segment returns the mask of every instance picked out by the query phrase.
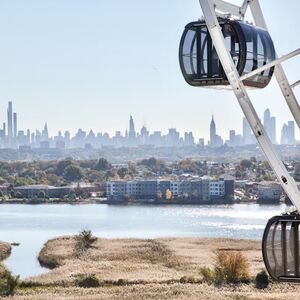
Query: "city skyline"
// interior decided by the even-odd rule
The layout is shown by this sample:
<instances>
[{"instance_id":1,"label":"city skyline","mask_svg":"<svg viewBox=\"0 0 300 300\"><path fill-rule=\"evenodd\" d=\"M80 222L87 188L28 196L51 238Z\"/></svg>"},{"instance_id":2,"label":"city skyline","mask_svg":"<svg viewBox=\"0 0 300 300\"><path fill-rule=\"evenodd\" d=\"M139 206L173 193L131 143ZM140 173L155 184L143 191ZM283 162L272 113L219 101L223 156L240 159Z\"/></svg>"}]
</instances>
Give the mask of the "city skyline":
<instances>
[{"instance_id":1,"label":"city skyline","mask_svg":"<svg viewBox=\"0 0 300 300\"><path fill-rule=\"evenodd\" d=\"M142 3L136 0L122 1L101 1L91 0L88 5L84 2L76 0L54 1L48 0L42 1L30 0L25 3L18 1L3 2L0 13L0 36L4 46L0 50L1 63L0 80L0 111L6 110L6 101L12 98L19 114L23 116L19 121L19 128L32 128L44 126L44 120L49 121L49 134L54 135L61 127L73 133L82 125L84 130L92 128L96 131L104 131L113 134L116 128L122 128L127 121L129 115L134 114L136 123L141 127L144 123L151 131L159 128L165 132L170 127L177 127L181 132L190 131L196 133L201 129L205 134L205 140L209 135L209 124L212 112L218 121L220 135L226 138L230 129L235 128L237 132L241 132L242 113L232 92L219 91L189 87L182 77L178 62L178 46L181 35L186 24L201 17L202 13L198 2L174 0L170 9L170 1L161 1ZM299 1L288 0L289 5L295 8L287 13L285 2L278 2L275 7L271 1L262 1L261 6L266 13L265 17L278 54L283 55L299 47L300 37L295 30L286 35L287 28L298 26ZM277 118L277 135L280 135L281 125L288 120L292 120L290 113L279 90L274 84L274 77L269 87L261 91L250 91L255 106L261 117L268 106ZM291 83L298 79L297 57L283 64ZM277 20L288 19L290 24L282 24ZM296 135L299 140L299 131L296 127ZM115 26L108 26L113 19ZM295 89L295 93L299 97L299 89Z\"/></svg>"},{"instance_id":2,"label":"city skyline","mask_svg":"<svg viewBox=\"0 0 300 300\"><path fill-rule=\"evenodd\" d=\"M136 126L133 116L130 114L128 125L115 130L113 135L103 131L97 131L90 129L86 131L79 127L76 133L72 134L67 130L63 129L59 130L56 135L49 134L48 125L47 121L44 122L44 126L42 130L38 129L33 130L20 128L22 129L18 130L18 115L13 108L13 102L9 101L7 105L7 118L0 130L0 146L3 148L17 148L20 146L31 146L35 148L70 148L99 147L109 145L120 147L133 147L141 145L168 146L191 146L196 145L214 147L219 147L225 144L232 146L239 146L256 144L256 140L245 117L242 120L242 132L238 133L235 129L230 129L227 139L219 134L214 115L212 115L209 127L209 140L203 137L207 134L199 129L197 133L201 138L195 139L195 133L191 131L183 132L178 131L176 127L168 128L167 133L157 128L151 132L145 125L140 127ZM293 145L299 142L295 136L295 121L290 121L284 123L281 129L281 135L277 137L276 130L276 117L272 115L268 107L264 112L263 119L264 126L273 144L288 144Z\"/></svg>"}]
</instances>

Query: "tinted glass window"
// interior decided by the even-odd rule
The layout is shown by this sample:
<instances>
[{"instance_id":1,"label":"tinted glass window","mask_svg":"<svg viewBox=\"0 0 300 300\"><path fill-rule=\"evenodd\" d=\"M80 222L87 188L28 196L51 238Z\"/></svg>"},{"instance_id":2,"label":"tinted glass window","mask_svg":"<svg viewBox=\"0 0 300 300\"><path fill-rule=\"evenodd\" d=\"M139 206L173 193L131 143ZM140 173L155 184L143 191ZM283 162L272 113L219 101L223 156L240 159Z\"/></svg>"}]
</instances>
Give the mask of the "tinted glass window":
<instances>
[{"instance_id":1,"label":"tinted glass window","mask_svg":"<svg viewBox=\"0 0 300 300\"><path fill-rule=\"evenodd\" d=\"M187 74L190 75L197 74L197 37L196 30L188 30L185 37L184 44L183 42L182 56L184 68Z\"/></svg>"}]
</instances>

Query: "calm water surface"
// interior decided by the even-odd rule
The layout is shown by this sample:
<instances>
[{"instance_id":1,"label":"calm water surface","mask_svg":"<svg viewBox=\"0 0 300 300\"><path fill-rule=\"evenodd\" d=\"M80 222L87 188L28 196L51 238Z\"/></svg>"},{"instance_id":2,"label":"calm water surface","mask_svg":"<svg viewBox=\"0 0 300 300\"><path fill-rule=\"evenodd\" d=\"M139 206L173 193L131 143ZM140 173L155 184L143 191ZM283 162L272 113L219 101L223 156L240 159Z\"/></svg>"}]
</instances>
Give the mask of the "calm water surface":
<instances>
[{"instance_id":1,"label":"calm water surface","mask_svg":"<svg viewBox=\"0 0 300 300\"><path fill-rule=\"evenodd\" d=\"M239 238L260 240L267 220L273 216L285 211L286 205L234 204L236 205L198 206L120 206L98 205L0 205L0 240L21 243L20 247L13 247L12 255L5 261L5 265L15 274L19 274L22 278L47 272L47 269L41 268L36 258L43 245L48 239L59 236L78 233L81 229L91 229L95 235L110 238L134 237L139 238L174 237L216 237Z\"/></svg>"}]
</instances>

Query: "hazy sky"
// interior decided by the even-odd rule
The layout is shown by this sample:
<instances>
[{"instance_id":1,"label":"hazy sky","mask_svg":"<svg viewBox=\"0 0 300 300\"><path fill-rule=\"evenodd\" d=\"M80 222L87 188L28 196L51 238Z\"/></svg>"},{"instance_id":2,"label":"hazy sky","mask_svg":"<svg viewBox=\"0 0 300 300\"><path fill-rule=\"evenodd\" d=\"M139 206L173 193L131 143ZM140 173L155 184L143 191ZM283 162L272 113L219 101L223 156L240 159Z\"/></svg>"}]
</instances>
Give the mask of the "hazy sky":
<instances>
[{"instance_id":1,"label":"hazy sky","mask_svg":"<svg viewBox=\"0 0 300 300\"><path fill-rule=\"evenodd\" d=\"M202 16L198 0L26 0L0 0L0 121L6 119L7 100L12 100L19 115L19 128L26 129L42 128L47 120L50 133L54 134L60 129L66 129L73 133L80 127L84 129L112 133L116 130L124 130L128 126L129 114L133 115L138 129L145 123L150 131L159 130L166 132L169 127L175 127L182 132L192 130L196 138L208 137L211 114L215 115L218 133L227 138L229 129L234 128L240 133L242 126L242 113L232 92L194 88L186 84L180 72L178 61L178 45L185 24ZM275 1L271 0L261 0L268 26L279 55L285 54L300 47L299 22L300 0ZM261 116L267 106L277 118L278 139L282 124L292 118L273 77L272 83L264 90L250 92L253 102ZM295 58L284 65L291 83L299 79L300 58ZM300 86L296 93L300 98Z\"/></svg>"}]
</instances>

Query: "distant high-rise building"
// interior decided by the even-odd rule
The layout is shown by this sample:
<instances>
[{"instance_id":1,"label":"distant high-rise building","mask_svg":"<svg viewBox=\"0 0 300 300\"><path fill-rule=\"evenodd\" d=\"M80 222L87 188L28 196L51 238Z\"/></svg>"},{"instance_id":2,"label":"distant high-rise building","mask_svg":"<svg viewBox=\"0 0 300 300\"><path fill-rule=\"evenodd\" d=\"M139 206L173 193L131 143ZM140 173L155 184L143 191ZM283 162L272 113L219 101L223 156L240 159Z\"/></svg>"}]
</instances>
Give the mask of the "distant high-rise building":
<instances>
[{"instance_id":1,"label":"distant high-rise building","mask_svg":"<svg viewBox=\"0 0 300 300\"><path fill-rule=\"evenodd\" d=\"M204 147L205 146L205 142L204 138L199 138L199 146Z\"/></svg>"},{"instance_id":2,"label":"distant high-rise building","mask_svg":"<svg viewBox=\"0 0 300 300\"><path fill-rule=\"evenodd\" d=\"M133 118L134 117L130 116L129 127L129 137L130 139L134 139L136 136L135 127L134 123Z\"/></svg>"},{"instance_id":3,"label":"distant high-rise building","mask_svg":"<svg viewBox=\"0 0 300 300\"><path fill-rule=\"evenodd\" d=\"M222 145L223 145L223 141L221 137L216 133L216 126L213 115L212 118L210 125L210 141L209 145L212 147L218 147Z\"/></svg>"},{"instance_id":4,"label":"distant high-rise building","mask_svg":"<svg viewBox=\"0 0 300 300\"><path fill-rule=\"evenodd\" d=\"M6 125L4 121L2 129L0 131L0 139L1 139L0 141L3 146L5 144L6 136Z\"/></svg>"},{"instance_id":5,"label":"distant high-rise building","mask_svg":"<svg viewBox=\"0 0 300 300\"><path fill-rule=\"evenodd\" d=\"M144 125L141 129L140 134L141 144L144 145L148 143L149 137L149 132L145 126Z\"/></svg>"},{"instance_id":6,"label":"distant high-rise building","mask_svg":"<svg viewBox=\"0 0 300 300\"><path fill-rule=\"evenodd\" d=\"M288 124L288 144L292 144L291 145L295 144L296 141L295 136L295 122L293 121L289 121Z\"/></svg>"},{"instance_id":7,"label":"distant high-rise building","mask_svg":"<svg viewBox=\"0 0 300 300\"><path fill-rule=\"evenodd\" d=\"M27 145L30 145L30 141L31 143L30 138L31 136L30 131L31 130L27 129L27 135L26 133L27 139Z\"/></svg>"},{"instance_id":8,"label":"distant high-rise building","mask_svg":"<svg viewBox=\"0 0 300 300\"><path fill-rule=\"evenodd\" d=\"M193 133L191 132L185 132L184 137L184 145L187 146L193 146L195 143L195 138L194 140Z\"/></svg>"},{"instance_id":9,"label":"distant high-rise building","mask_svg":"<svg viewBox=\"0 0 300 300\"><path fill-rule=\"evenodd\" d=\"M45 123L44 128L42 132L42 140L47 141L49 138L48 128L47 123Z\"/></svg>"},{"instance_id":10,"label":"distant high-rise building","mask_svg":"<svg viewBox=\"0 0 300 300\"><path fill-rule=\"evenodd\" d=\"M264 126L267 133L270 139L273 144L276 144L276 118L271 116L270 109L266 109L264 113Z\"/></svg>"},{"instance_id":11,"label":"distant high-rise building","mask_svg":"<svg viewBox=\"0 0 300 300\"><path fill-rule=\"evenodd\" d=\"M212 119L210 125L210 145L213 146L214 146L216 138L216 125L214 120L214 116L212 116Z\"/></svg>"},{"instance_id":12,"label":"distant high-rise building","mask_svg":"<svg viewBox=\"0 0 300 300\"><path fill-rule=\"evenodd\" d=\"M236 134L235 130L230 130L229 133L229 142L230 146L235 146L236 142L236 140L235 142Z\"/></svg>"},{"instance_id":13,"label":"distant high-rise building","mask_svg":"<svg viewBox=\"0 0 300 300\"><path fill-rule=\"evenodd\" d=\"M35 145L36 142L35 138L35 134L33 131L30 136L30 141L32 145Z\"/></svg>"},{"instance_id":14,"label":"distant high-rise building","mask_svg":"<svg viewBox=\"0 0 300 300\"><path fill-rule=\"evenodd\" d=\"M295 144L296 141L295 136L295 125L294 121L289 121L288 124L283 124L283 126L281 132L281 144L288 144L292 145Z\"/></svg>"},{"instance_id":15,"label":"distant high-rise building","mask_svg":"<svg viewBox=\"0 0 300 300\"><path fill-rule=\"evenodd\" d=\"M70 140L70 136L71 136L69 131L65 131L64 136L65 140Z\"/></svg>"},{"instance_id":16,"label":"distant high-rise building","mask_svg":"<svg viewBox=\"0 0 300 300\"><path fill-rule=\"evenodd\" d=\"M270 122L270 138L272 143L275 144L277 143L276 136L276 118L273 116L272 115Z\"/></svg>"},{"instance_id":17,"label":"distant high-rise building","mask_svg":"<svg viewBox=\"0 0 300 300\"><path fill-rule=\"evenodd\" d=\"M179 144L180 135L178 131L177 132L176 128L170 128L168 133L166 137L167 145L170 146L175 146Z\"/></svg>"},{"instance_id":18,"label":"distant high-rise building","mask_svg":"<svg viewBox=\"0 0 300 300\"><path fill-rule=\"evenodd\" d=\"M7 117L8 135L8 141L10 144L13 136L13 114L12 105L12 101L10 101L8 102Z\"/></svg>"},{"instance_id":19,"label":"distant high-rise building","mask_svg":"<svg viewBox=\"0 0 300 300\"><path fill-rule=\"evenodd\" d=\"M17 128L17 114L15 111L13 114L13 133L14 133L13 135L16 140L17 137L17 131L18 133Z\"/></svg>"},{"instance_id":20,"label":"distant high-rise building","mask_svg":"<svg viewBox=\"0 0 300 300\"><path fill-rule=\"evenodd\" d=\"M248 121L244 116L243 121L243 132L242 143L245 145L255 144L256 142L250 126Z\"/></svg>"}]
</instances>

